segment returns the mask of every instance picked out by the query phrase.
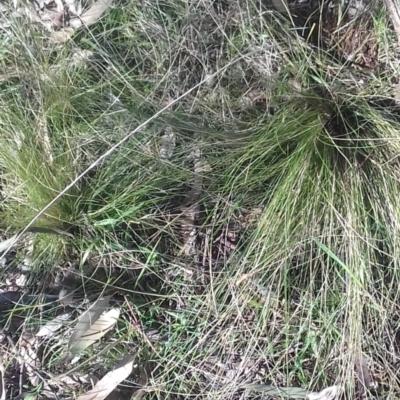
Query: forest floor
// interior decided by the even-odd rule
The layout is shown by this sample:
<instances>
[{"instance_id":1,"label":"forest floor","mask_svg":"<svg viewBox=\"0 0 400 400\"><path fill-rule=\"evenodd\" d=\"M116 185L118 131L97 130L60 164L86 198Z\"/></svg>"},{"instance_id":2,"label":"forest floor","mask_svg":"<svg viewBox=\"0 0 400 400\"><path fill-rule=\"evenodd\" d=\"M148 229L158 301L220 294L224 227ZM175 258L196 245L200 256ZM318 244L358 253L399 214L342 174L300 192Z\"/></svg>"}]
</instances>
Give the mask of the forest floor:
<instances>
[{"instance_id":1,"label":"forest floor","mask_svg":"<svg viewBox=\"0 0 400 400\"><path fill-rule=\"evenodd\" d=\"M2 229L0 280L0 399L222 399L398 399L400 395L400 205L400 62L395 20L380 1L258 0L131 1L127 0L9 0L0 4L0 225Z\"/></svg>"}]
</instances>

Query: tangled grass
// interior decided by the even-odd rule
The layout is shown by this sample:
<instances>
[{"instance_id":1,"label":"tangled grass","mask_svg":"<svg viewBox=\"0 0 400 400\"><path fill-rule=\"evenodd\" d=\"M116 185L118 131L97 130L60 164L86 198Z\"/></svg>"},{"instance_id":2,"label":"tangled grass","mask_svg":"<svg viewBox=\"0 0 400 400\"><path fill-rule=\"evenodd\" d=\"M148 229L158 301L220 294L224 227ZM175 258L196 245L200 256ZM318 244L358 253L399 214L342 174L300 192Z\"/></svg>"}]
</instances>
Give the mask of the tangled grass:
<instances>
[{"instance_id":1,"label":"tangled grass","mask_svg":"<svg viewBox=\"0 0 400 400\"><path fill-rule=\"evenodd\" d=\"M75 239L43 235L35 236L33 252L36 267L32 274L43 283L31 289L47 291L46 285L66 260L85 294L109 290L127 295L144 332L157 331L158 339L147 339L131 329L127 318L122 318L118 335L121 344L112 355L103 355L106 364L133 347L148 370L149 378L145 398L253 399L261 394L244 389L250 383L286 387L296 386L317 391L338 383L347 399L366 392L389 399L399 395L398 289L399 235L399 108L392 91L398 73L391 31L384 23L387 14L373 8L368 16L373 27L377 69L371 71L339 58L336 48L319 47L311 40L312 30L304 35L290 25L297 22L257 3L237 1L230 4L197 2L133 3L116 4L102 20L67 43L54 48L46 47L46 39L32 29L15 29L2 39L1 67L17 72L1 79L0 152L2 202L1 215L5 229L21 229L83 171L142 122L200 82L206 81L146 126L95 167L44 214L37 224L71 230ZM190 251L184 250L192 237Z\"/></svg>"}]
</instances>

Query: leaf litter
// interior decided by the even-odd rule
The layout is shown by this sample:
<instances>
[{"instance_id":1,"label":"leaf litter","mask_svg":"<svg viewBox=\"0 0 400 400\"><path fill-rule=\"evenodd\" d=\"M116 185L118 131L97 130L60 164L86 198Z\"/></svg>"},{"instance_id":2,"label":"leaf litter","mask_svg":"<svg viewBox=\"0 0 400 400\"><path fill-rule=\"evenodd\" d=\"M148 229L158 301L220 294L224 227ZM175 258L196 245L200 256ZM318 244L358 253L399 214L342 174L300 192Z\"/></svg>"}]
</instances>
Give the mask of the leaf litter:
<instances>
[{"instance_id":1,"label":"leaf litter","mask_svg":"<svg viewBox=\"0 0 400 400\"><path fill-rule=\"evenodd\" d=\"M98 381L98 378L92 374L85 374L77 372L76 372L69 375L67 375L59 377L52 378L49 383L58 385L61 384L68 386L68 387L79 386L86 384L96 385Z\"/></svg>"},{"instance_id":2,"label":"leaf litter","mask_svg":"<svg viewBox=\"0 0 400 400\"><path fill-rule=\"evenodd\" d=\"M319 392L315 392L309 391L303 388L297 387L278 387L270 385L253 385L249 384L242 387L248 390L253 390L257 391L262 392L271 396L278 396L281 398L289 399L316 400L334 400L339 393L340 387L338 386L333 386L326 388Z\"/></svg>"},{"instance_id":3,"label":"leaf litter","mask_svg":"<svg viewBox=\"0 0 400 400\"><path fill-rule=\"evenodd\" d=\"M0 10L3 14L16 19L26 20L38 28L42 27L46 30L50 32L50 42L55 44L67 42L73 36L75 32L81 28L90 26L97 22L112 5L113 0L99 0L94 2L90 1L67 0L64 8L63 1L38 2L34 1L21 2L23 1L8 2L8 4L4 4ZM10 28L6 18L5 22L0 20L0 26L4 29Z\"/></svg>"},{"instance_id":4,"label":"leaf litter","mask_svg":"<svg viewBox=\"0 0 400 400\"><path fill-rule=\"evenodd\" d=\"M21 376L26 376L32 386L42 385L41 393L49 398L54 398L55 394L53 386L60 388L65 387L81 386L85 384L90 384L95 385L97 382L97 377L90 373L82 373L78 371L65 374L51 378L41 376L40 370L42 366L41 358L43 353L42 346L46 341L51 339L62 328L66 321L70 319L72 315L72 311L62 313L57 316L39 328L38 332L35 334L29 331L24 331L21 336L17 345L12 348L17 361L21 367ZM107 311L109 307L110 296L105 296L97 300L87 311L82 314L73 330L67 347L72 355L78 355L89 346L100 340L105 334L111 330L118 320L120 313L120 309L114 307ZM16 299L21 296L19 293L11 292ZM33 300L40 297L32 295ZM120 372L125 371L122 367ZM2 376L4 380L4 373Z\"/></svg>"},{"instance_id":5,"label":"leaf litter","mask_svg":"<svg viewBox=\"0 0 400 400\"><path fill-rule=\"evenodd\" d=\"M65 321L68 321L72 316L72 312L68 312L61 314L45 324L39 330L36 334L36 337L44 337L49 338L53 336L65 323Z\"/></svg>"},{"instance_id":6,"label":"leaf litter","mask_svg":"<svg viewBox=\"0 0 400 400\"><path fill-rule=\"evenodd\" d=\"M78 17L74 18L70 20L70 26L75 30L80 28L83 26L88 27L96 22L107 10L113 2L113 0L98 0L92 4L89 8Z\"/></svg>"},{"instance_id":7,"label":"leaf litter","mask_svg":"<svg viewBox=\"0 0 400 400\"><path fill-rule=\"evenodd\" d=\"M72 355L77 355L103 337L107 333L109 332L116 323L120 314L120 308L114 308L106 312L105 309L109 307L110 296L107 296L96 301L80 318L70 338L68 346L69 350Z\"/></svg>"},{"instance_id":8,"label":"leaf litter","mask_svg":"<svg viewBox=\"0 0 400 400\"><path fill-rule=\"evenodd\" d=\"M38 355L39 345L39 340L35 336L35 335L29 332L24 332L21 337L19 343L19 352L18 354L21 365L26 370L28 378L33 386L37 386L40 382L37 372L41 366L41 362Z\"/></svg>"},{"instance_id":9,"label":"leaf litter","mask_svg":"<svg viewBox=\"0 0 400 400\"><path fill-rule=\"evenodd\" d=\"M115 369L107 373L101 380L97 382L93 389L84 394L79 396L77 400L102 400L106 398L110 393L114 391L119 384L127 378L132 372L134 364L135 356L131 355L127 355L115 368Z\"/></svg>"}]
</instances>

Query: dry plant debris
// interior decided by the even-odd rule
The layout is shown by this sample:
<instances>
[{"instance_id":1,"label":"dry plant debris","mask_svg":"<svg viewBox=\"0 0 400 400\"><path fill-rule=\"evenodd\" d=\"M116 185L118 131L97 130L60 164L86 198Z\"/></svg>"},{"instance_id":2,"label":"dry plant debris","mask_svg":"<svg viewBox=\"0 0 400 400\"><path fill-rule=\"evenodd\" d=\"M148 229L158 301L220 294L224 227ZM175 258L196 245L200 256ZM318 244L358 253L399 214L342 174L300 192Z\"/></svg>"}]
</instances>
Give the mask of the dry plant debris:
<instances>
[{"instance_id":1,"label":"dry plant debris","mask_svg":"<svg viewBox=\"0 0 400 400\"><path fill-rule=\"evenodd\" d=\"M78 400L103 400L124 380L129 377L132 372L134 364L135 356L127 355L115 368L114 370L109 372L100 380L96 384L91 390L84 394L78 397Z\"/></svg>"},{"instance_id":2,"label":"dry plant debris","mask_svg":"<svg viewBox=\"0 0 400 400\"><path fill-rule=\"evenodd\" d=\"M42 386L41 393L49 398L57 398L57 391L61 393L74 387L81 387L88 384L95 385L93 390L105 386L108 390L96 394L95 399L103 399L123 380L129 375L132 370L133 357L123 359L127 361L118 370L106 375L97 387L97 379L95 375L72 370L58 376L48 377L42 374L43 366L43 353L48 341L53 338L57 341L57 333L64 325L66 320L71 320L72 312L65 312L40 327L37 333L27 331L23 332L17 344L8 349L20 365L21 377L25 376L33 387ZM97 299L86 312L82 314L72 332L67 345L60 334L58 338L58 346L65 344L70 354L75 356L82 353L87 348L100 340L115 325L120 314L120 309L114 308L108 311L110 296ZM11 364L4 365L1 376L4 384L4 376ZM89 398L96 391L89 391L84 398ZM3 389L2 394L6 393L8 389ZM46 347L46 354L50 351Z\"/></svg>"},{"instance_id":3,"label":"dry plant debris","mask_svg":"<svg viewBox=\"0 0 400 400\"><path fill-rule=\"evenodd\" d=\"M116 323L120 314L120 310L115 308L108 311L104 311L109 305L110 297L108 296L98 300L80 317L76 326L70 338L68 346L70 352L73 356L79 354L89 346L90 346L96 342L109 332Z\"/></svg>"},{"instance_id":4,"label":"dry plant debris","mask_svg":"<svg viewBox=\"0 0 400 400\"><path fill-rule=\"evenodd\" d=\"M3 5L1 10L4 15L10 14L12 18L19 19L26 19L40 27L42 27L51 32L50 39L51 43L62 43L71 38L76 31L84 27L89 27L99 20L112 4L113 0L84 1L78 0L39 1L31 0L26 1L18 0L16 1L11 1ZM2 27L6 29L8 24L4 22Z\"/></svg>"},{"instance_id":5,"label":"dry plant debris","mask_svg":"<svg viewBox=\"0 0 400 400\"><path fill-rule=\"evenodd\" d=\"M36 337L45 337L49 338L55 335L58 330L62 328L66 321L70 320L72 316L72 312L68 312L59 315L53 319L42 326L41 326L39 330L36 334Z\"/></svg>"},{"instance_id":6,"label":"dry plant debris","mask_svg":"<svg viewBox=\"0 0 400 400\"><path fill-rule=\"evenodd\" d=\"M319 392L311 392L306 390L302 388L292 387L276 387L268 385L246 385L245 388L249 390L253 390L257 391L262 392L270 396L278 396L285 399L293 399L316 400L332 400L336 398L340 391L340 386L334 386L326 388Z\"/></svg>"}]
</instances>

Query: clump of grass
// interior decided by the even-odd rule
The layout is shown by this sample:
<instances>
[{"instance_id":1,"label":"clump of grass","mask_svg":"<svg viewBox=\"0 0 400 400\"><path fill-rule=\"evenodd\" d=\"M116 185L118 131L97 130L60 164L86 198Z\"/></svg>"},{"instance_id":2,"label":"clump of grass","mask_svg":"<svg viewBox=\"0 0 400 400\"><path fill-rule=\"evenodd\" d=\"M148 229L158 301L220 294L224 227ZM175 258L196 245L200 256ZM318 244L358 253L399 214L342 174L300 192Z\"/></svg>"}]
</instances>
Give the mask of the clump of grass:
<instances>
[{"instance_id":1,"label":"clump of grass","mask_svg":"<svg viewBox=\"0 0 400 400\"><path fill-rule=\"evenodd\" d=\"M3 210L2 219L6 225L12 225L16 228L21 228L55 196L62 190L69 181L70 177L74 173L72 155L66 153L53 155L49 151L47 139L40 130L39 123L32 118L27 118L19 111L11 110L6 102L2 102L3 113L2 118L3 130L0 159L3 181ZM46 213L43 219L42 224L59 225L68 225L72 220L74 205L77 199L76 191L69 194Z\"/></svg>"},{"instance_id":2,"label":"clump of grass","mask_svg":"<svg viewBox=\"0 0 400 400\"><path fill-rule=\"evenodd\" d=\"M391 303L398 296L392 285L377 284L376 277L384 272L390 282L397 281L397 236L398 216L395 197L399 190L397 161L399 123L395 107L389 112L370 96L338 91L328 86L294 95L289 92L284 103L256 129L249 143L232 156L230 171L222 176L230 178L226 181L226 190L230 195L232 186L242 191L247 189L250 196L265 205L264 212L238 264L234 264L226 272L230 279L222 278L212 292L216 297L214 304L221 305L227 320L238 318L236 328L247 324L242 318L253 309L252 296L262 297L262 305L255 311L257 323L250 328L252 339L246 346L248 356L263 357L259 352L260 341L273 342L276 332L271 326L276 324L276 318L281 319L281 341L286 340L287 350L299 340L303 348L280 364L272 361L270 379L276 374L276 369L287 368L287 378L303 384L323 381L328 384L328 367L322 362L336 343L341 342L341 362L330 372L340 382L353 378L354 361L363 350L369 354L377 348L367 346L366 342L373 342L376 332L369 336L368 320L375 314L398 313ZM302 359L309 351L315 361L307 368ZM384 316L381 331L391 331L392 326ZM391 272L376 261L384 254ZM297 303L295 307L279 305L279 299ZM310 322L319 333L314 335ZM300 334L303 330L309 330L305 337ZM365 298L369 298L369 306L365 306ZM292 300L298 296L304 300ZM233 288L233 282L240 282Z\"/></svg>"},{"instance_id":3,"label":"clump of grass","mask_svg":"<svg viewBox=\"0 0 400 400\"><path fill-rule=\"evenodd\" d=\"M344 387L350 396L355 389L353 369L363 352L372 358L378 350L375 340L380 335L389 336L394 328L385 315L398 313L393 302L397 301L397 236L398 216L395 198L399 190L397 160L399 123L396 103L386 108L372 85L345 87L347 75L332 74L323 69L333 61L323 56L318 59L318 68L289 71L289 76L295 76L308 89L297 91L278 82L272 104L276 105L275 113L257 120L257 125L245 139L242 147L216 160L212 167L218 172L214 181L222 198L241 198L253 204L264 204L264 212L247 245L234 255L206 289L205 297L212 300L206 304L199 302L191 305L209 329L190 335L202 351L200 359L195 351L176 355L176 363L196 366L196 370L214 376L203 381L195 373L178 380L182 391L211 391L215 397L236 392L244 378L240 368L231 370L229 385L223 378L225 372L212 364L227 357L232 362L238 352L245 353L244 360L268 364L268 372L263 378L279 385L308 385L318 390L333 383L353 382ZM392 369L385 357L385 350L379 349L382 368ZM376 318L380 320L379 329L368 324ZM392 381L390 391L398 391L398 384ZM294 53L292 61L295 66L299 53ZM332 351L339 359L334 365ZM388 281L380 285L384 275ZM206 346L201 340L207 336ZM277 361L276 354L283 357Z\"/></svg>"},{"instance_id":4,"label":"clump of grass","mask_svg":"<svg viewBox=\"0 0 400 400\"><path fill-rule=\"evenodd\" d=\"M399 118L397 104L384 102L383 81L387 78L342 67L329 51L314 51L281 17L272 19L273 13L260 20L257 7L250 2L217 12L189 5L139 7L134 3L113 11L90 32L75 38L78 44L95 52L86 66L70 66L66 50L50 57L46 52L27 60L39 66L27 81L35 88L22 107L17 107L24 84L11 82L0 98L2 104L0 150L4 197L2 215L5 225L21 228L83 170L138 123L176 95L197 83L207 72L226 68L211 85L191 94L154 124L150 124L95 168L45 214L40 224L73 226L79 231L73 243L82 253L79 272L85 288L106 286L129 295L141 294L136 310L144 327L157 328L164 339L156 344L156 351L141 337L141 344L156 364L150 383L155 390L148 398L187 397L234 398L242 393L244 383L256 381L281 386L300 386L318 390L339 382L351 394L355 387L353 370L356 359L364 353L392 374L395 367L379 343L397 331L398 269ZM208 253L199 245L195 257L184 257L179 250L181 227L178 221L196 173L190 156L196 147L208 167L199 196L197 233L207 232ZM208 255L221 230L227 231L239 212L261 206L260 219L248 224L235 251L216 260ZM250 86L264 93L264 107L244 111L240 105ZM167 126L174 129L177 143L170 158L160 158L159 145ZM48 253L47 238L40 237L35 256L42 261ZM393 379L385 392L397 392L400 383ZM134 341L129 323L119 333ZM122 100L119 108L109 102L110 93ZM266 56L278 71L264 69ZM217 37L221 51L209 55ZM93 261L95 272L85 267ZM190 13L203 19L191 21ZM201 33L203 20L208 36ZM225 11L236 18L223 18ZM268 76L268 84L259 83Z\"/></svg>"}]
</instances>

